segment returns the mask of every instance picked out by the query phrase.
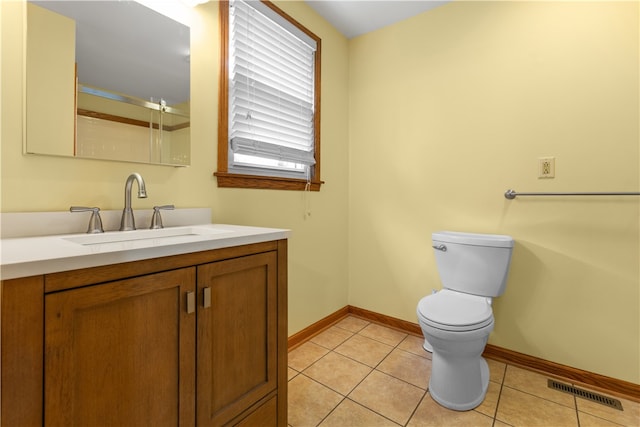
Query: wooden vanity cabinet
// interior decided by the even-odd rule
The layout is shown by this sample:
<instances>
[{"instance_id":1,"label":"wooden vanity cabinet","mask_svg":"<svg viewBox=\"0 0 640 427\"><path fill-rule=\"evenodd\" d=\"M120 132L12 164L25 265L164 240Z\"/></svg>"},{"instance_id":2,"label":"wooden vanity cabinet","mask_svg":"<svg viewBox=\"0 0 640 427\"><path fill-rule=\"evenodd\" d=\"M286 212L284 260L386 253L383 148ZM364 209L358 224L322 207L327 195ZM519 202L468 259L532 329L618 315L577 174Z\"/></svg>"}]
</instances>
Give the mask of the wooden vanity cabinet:
<instances>
[{"instance_id":1,"label":"wooden vanity cabinet","mask_svg":"<svg viewBox=\"0 0 640 427\"><path fill-rule=\"evenodd\" d=\"M281 240L237 247L6 281L2 281L2 355L1 426L28 425L65 426L81 425L120 426L132 425L178 426L283 426L287 424L286 361L286 273L287 241ZM34 301L21 305L27 297Z\"/></svg>"},{"instance_id":2,"label":"wooden vanity cabinet","mask_svg":"<svg viewBox=\"0 0 640 427\"><path fill-rule=\"evenodd\" d=\"M193 267L52 293L45 296L44 337L44 426L194 425L195 408L192 403L195 377L195 340L196 314L186 310L188 295L195 295L195 272Z\"/></svg>"}]
</instances>

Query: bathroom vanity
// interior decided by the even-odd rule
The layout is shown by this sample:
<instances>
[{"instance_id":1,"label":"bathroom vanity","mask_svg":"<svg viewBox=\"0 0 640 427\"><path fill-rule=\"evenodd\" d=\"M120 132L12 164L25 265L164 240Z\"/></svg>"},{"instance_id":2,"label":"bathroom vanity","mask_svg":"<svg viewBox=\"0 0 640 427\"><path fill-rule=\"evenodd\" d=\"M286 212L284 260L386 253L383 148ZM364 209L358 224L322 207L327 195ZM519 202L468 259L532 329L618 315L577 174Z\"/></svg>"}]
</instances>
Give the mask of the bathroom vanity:
<instances>
[{"instance_id":1,"label":"bathroom vanity","mask_svg":"<svg viewBox=\"0 0 640 427\"><path fill-rule=\"evenodd\" d=\"M127 232L107 233L103 236L79 235L8 239L2 240L3 271L1 309L1 426L74 425L286 426L287 418L287 230L207 224L168 234L128 240L120 238ZM23 256L26 260L5 259Z\"/></svg>"}]
</instances>

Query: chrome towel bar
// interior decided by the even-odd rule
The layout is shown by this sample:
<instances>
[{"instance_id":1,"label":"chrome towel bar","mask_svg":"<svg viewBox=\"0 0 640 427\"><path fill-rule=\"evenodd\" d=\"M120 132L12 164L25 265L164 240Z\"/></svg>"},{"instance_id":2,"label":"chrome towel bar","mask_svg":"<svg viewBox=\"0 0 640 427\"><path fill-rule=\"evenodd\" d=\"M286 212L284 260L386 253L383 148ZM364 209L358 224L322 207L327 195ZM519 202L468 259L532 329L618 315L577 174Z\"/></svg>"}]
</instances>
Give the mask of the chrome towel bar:
<instances>
[{"instance_id":1,"label":"chrome towel bar","mask_svg":"<svg viewBox=\"0 0 640 427\"><path fill-rule=\"evenodd\" d=\"M640 192L516 192L515 190L509 189L504 194L505 198L510 200L514 199L518 196L640 196Z\"/></svg>"}]
</instances>

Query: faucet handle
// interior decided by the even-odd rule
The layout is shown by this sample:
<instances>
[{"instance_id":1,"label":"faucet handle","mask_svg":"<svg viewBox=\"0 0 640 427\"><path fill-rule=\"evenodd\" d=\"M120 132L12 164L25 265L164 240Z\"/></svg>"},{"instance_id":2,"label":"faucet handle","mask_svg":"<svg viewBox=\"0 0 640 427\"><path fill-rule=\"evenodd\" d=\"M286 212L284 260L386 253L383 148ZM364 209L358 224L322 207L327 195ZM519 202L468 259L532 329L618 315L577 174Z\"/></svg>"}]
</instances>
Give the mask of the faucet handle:
<instances>
[{"instance_id":1,"label":"faucet handle","mask_svg":"<svg viewBox=\"0 0 640 427\"><path fill-rule=\"evenodd\" d=\"M163 205L161 206L155 206L153 207L154 211L153 213L151 222L150 229L162 229L163 227L162 219L161 217L160 210L171 210L175 209L175 205Z\"/></svg>"},{"instance_id":2,"label":"faucet handle","mask_svg":"<svg viewBox=\"0 0 640 427\"><path fill-rule=\"evenodd\" d=\"M84 207L72 206L70 208L70 212L82 212L91 211L92 213L89 222L87 233L93 234L98 233L104 233L102 222L100 215L100 208L96 207Z\"/></svg>"}]
</instances>

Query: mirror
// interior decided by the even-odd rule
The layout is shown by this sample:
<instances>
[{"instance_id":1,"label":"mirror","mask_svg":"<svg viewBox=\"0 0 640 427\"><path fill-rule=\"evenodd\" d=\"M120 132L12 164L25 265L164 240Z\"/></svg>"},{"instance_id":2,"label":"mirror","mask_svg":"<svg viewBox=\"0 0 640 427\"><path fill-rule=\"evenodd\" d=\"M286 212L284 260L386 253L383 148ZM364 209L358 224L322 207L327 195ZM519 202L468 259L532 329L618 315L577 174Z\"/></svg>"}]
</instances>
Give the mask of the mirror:
<instances>
[{"instance_id":1,"label":"mirror","mask_svg":"<svg viewBox=\"0 0 640 427\"><path fill-rule=\"evenodd\" d=\"M190 28L134 1L44 1L28 0L26 8L26 50L25 149L28 153L183 166L190 165L190 120L189 116L190 74Z\"/></svg>"}]
</instances>

